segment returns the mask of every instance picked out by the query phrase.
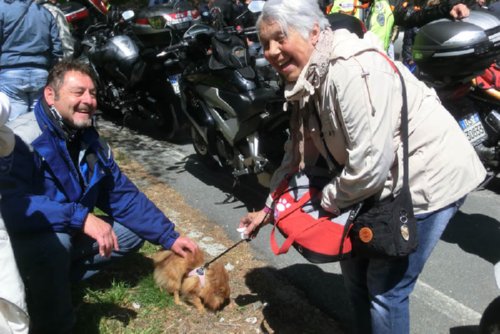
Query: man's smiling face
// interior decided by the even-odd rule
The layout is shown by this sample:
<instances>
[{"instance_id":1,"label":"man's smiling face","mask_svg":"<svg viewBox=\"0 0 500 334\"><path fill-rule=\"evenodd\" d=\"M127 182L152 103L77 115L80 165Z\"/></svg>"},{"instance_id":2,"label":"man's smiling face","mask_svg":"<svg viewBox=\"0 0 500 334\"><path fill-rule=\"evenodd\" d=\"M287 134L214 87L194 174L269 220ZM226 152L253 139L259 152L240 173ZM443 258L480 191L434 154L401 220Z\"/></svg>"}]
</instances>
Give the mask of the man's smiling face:
<instances>
[{"instance_id":1,"label":"man's smiling face","mask_svg":"<svg viewBox=\"0 0 500 334\"><path fill-rule=\"evenodd\" d=\"M97 108L96 91L93 81L88 75L78 71L68 71L64 77L64 81L59 90L55 91L53 87L47 86L44 91L45 98L49 106L54 106L68 126L78 129L86 128L92 125L92 118Z\"/></svg>"}]
</instances>

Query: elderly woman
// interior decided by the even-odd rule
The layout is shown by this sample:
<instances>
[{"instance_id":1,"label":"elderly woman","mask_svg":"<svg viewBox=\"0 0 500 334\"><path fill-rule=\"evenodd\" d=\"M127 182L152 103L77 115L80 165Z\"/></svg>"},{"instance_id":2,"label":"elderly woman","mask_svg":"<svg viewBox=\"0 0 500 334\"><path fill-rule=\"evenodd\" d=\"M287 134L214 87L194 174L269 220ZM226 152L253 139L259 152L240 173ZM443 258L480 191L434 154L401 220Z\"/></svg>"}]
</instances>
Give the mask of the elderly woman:
<instances>
[{"instance_id":1,"label":"elderly woman","mask_svg":"<svg viewBox=\"0 0 500 334\"><path fill-rule=\"evenodd\" d=\"M321 156L332 167L331 156L343 169L323 190L321 206L329 212L336 213L371 196L381 200L400 191L402 180L402 141L400 135L402 100L402 85L389 60L381 54L369 33L362 39L344 29L332 31L315 0L268 0L257 22L257 26L265 57L287 81L285 95L291 115L291 135L287 144L283 163L271 179L272 192L287 174L299 168L316 165ZM417 251L402 259L374 259L355 257L341 262L346 287L354 309L355 333L409 333L409 305L408 298L425 263L449 221L463 202L466 195L477 187L485 178L486 173L478 157L455 121L441 104L434 91L418 80L401 63L395 63L404 78L407 94L409 129L409 153L410 187L418 228L419 245ZM246 227L246 234L253 235L259 225L269 223L272 218L269 214L273 204L270 197L264 209L241 218L240 227Z\"/></svg>"}]
</instances>

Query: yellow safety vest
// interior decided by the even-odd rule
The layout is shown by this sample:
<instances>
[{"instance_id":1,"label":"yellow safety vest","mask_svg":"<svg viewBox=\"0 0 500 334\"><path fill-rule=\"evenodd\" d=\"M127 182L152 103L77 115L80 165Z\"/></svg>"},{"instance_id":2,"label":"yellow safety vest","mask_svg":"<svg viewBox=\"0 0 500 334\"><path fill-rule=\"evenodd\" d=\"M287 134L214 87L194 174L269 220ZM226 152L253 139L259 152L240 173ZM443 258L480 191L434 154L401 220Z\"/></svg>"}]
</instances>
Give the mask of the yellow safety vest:
<instances>
[{"instance_id":1,"label":"yellow safety vest","mask_svg":"<svg viewBox=\"0 0 500 334\"><path fill-rule=\"evenodd\" d=\"M341 13L354 16L361 20L363 19L363 10L358 5L358 0L337 0L339 1L334 1L334 2L329 11L327 14L340 13Z\"/></svg>"},{"instance_id":2,"label":"yellow safety vest","mask_svg":"<svg viewBox=\"0 0 500 334\"><path fill-rule=\"evenodd\" d=\"M367 10L367 15L363 15L365 11L363 4L358 3L358 0L338 0L333 3L331 7L327 12L327 14L338 13L342 13L354 16L361 20L365 23L367 29L376 35L381 41L386 52L391 42L391 38L394 25L394 19L391 5L388 0L372 0Z\"/></svg>"},{"instance_id":3,"label":"yellow safety vest","mask_svg":"<svg viewBox=\"0 0 500 334\"><path fill-rule=\"evenodd\" d=\"M365 22L367 29L376 35L382 42L385 50L387 50L390 44L391 40L392 33L394 26L394 20L393 11L391 6L388 0L373 0L373 1L370 7L368 16Z\"/></svg>"}]
</instances>

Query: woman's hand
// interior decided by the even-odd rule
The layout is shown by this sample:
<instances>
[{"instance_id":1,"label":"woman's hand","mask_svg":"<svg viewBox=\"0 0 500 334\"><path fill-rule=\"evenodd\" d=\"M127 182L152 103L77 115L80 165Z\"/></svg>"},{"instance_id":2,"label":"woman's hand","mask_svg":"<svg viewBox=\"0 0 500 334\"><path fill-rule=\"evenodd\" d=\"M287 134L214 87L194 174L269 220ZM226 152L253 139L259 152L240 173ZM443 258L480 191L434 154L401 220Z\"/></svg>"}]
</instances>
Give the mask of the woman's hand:
<instances>
[{"instance_id":1,"label":"woman's hand","mask_svg":"<svg viewBox=\"0 0 500 334\"><path fill-rule=\"evenodd\" d=\"M254 238L257 234L260 227L271 222L272 220L272 211L268 208L255 212L250 212L240 220L239 229L246 229L242 231L243 235L247 238Z\"/></svg>"}]
</instances>

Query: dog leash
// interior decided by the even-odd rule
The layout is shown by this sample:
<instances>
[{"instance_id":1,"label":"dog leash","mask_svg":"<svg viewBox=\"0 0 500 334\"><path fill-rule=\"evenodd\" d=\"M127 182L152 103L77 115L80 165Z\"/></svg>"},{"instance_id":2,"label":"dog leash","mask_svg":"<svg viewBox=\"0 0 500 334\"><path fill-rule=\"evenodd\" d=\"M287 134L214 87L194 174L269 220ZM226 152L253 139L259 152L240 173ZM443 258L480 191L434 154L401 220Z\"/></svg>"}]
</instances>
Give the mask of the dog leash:
<instances>
[{"instance_id":1,"label":"dog leash","mask_svg":"<svg viewBox=\"0 0 500 334\"><path fill-rule=\"evenodd\" d=\"M214 258L204 264L201 268L205 269L212 263L236 247L241 243L245 241L249 241L249 239L242 239L240 240L227 249Z\"/></svg>"},{"instance_id":2,"label":"dog leash","mask_svg":"<svg viewBox=\"0 0 500 334\"><path fill-rule=\"evenodd\" d=\"M214 258L207 262L201 267L197 268L202 272L205 269L212 263L233 249L243 242L246 241L251 241L251 239L255 236L262 225L262 222L265 221L269 214L268 211L259 225L252 233L248 238L242 239L233 244L233 245L224 251Z\"/></svg>"}]
</instances>

